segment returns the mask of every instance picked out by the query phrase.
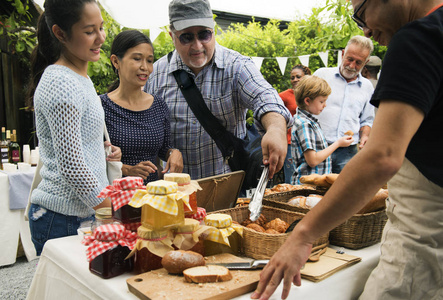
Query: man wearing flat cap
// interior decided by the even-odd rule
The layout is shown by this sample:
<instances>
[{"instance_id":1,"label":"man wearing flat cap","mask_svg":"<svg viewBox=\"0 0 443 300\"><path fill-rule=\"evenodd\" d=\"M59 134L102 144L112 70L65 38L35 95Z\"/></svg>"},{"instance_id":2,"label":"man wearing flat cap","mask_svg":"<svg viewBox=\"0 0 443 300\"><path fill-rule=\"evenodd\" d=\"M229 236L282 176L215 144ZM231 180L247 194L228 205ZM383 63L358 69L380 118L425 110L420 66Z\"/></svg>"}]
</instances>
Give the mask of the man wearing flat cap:
<instances>
[{"instance_id":1,"label":"man wearing flat cap","mask_svg":"<svg viewBox=\"0 0 443 300\"><path fill-rule=\"evenodd\" d=\"M246 134L246 113L249 108L254 112L255 125L264 133L262 140L263 163L269 166L269 178L282 168L287 150L285 130L292 125L292 117L275 90L263 77L251 59L231 50L221 46L215 41L213 16L209 1L205 0L173 0L169 6L170 32L175 48L170 57L166 56L157 61L146 85L147 92L159 96L165 100L170 110L171 120L171 136L173 144L183 153L184 168L183 172L189 173L192 179L197 179L230 172L231 169L214 141L202 126L190 108L172 72L179 70L185 70L194 81L210 111L224 128L239 138L244 138Z\"/></svg>"},{"instance_id":2,"label":"man wearing flat cap","mask_svg":"<svg viewBox=\"0 0 443 300\"><path fill-rule=\"evenodd\" d=\"M367 78L372 84L375 90L378 80L378 73L379 73L382 61L381 60L378 56L370 56L369 60L368 61L365 65L361 73L363 77Z\"/></svg>"}]
</instances>

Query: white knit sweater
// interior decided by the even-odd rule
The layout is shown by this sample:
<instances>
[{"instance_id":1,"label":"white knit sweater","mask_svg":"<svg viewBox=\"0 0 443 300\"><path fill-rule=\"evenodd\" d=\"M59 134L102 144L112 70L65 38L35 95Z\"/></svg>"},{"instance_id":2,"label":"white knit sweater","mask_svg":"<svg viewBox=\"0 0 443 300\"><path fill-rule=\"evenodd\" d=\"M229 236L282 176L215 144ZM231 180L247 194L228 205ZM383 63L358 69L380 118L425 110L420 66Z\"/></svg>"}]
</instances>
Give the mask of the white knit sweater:
<instances>
[{"instance_id":1,"label":"white knit sweater","mask_svg":"<svg viewBox=\"0 0 443 300\"><path fill-rule=\"evenodd\" d=\"M103 199L97 197L101 190L108 184L103 140L104 120L104 113L91 80L80 75L66 67L58 65L51 65L46 68L39 83L34 96L37 134L39 141L39 150L43 165L41 172L42 181L33 192L31 202L61 214L84 217L94 214L93 207L99 204Z\"/></svg>"}]
</instances>

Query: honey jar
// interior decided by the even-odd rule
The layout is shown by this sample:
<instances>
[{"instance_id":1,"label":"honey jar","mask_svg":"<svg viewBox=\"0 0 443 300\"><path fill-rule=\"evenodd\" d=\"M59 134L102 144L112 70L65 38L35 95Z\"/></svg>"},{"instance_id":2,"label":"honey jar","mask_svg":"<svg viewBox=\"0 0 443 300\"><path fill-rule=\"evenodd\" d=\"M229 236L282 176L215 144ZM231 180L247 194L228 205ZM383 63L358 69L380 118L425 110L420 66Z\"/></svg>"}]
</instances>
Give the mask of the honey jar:
<instances>
[{"instance_id":1,"label":"honey jar","mask_svg":"<svg viewBox=\"0 0 443 300\"><path fill-rule=\"evenodd\" d=\"M230 253L236 255L238 255L240 251L241 240L243 232L242 226L232 223L232 216L225 214L219 214L215 213L206 216L204 220L205 225L211 227L211 229L206 237L204 242L205 254L207 256L223 253Z\"/></svg>"},{"instance_id":2,"label":"honey jar","mask_svg":"<svg viewBox=\"0 0 443 300\"><path fill-rule=\"evenodd\" d=\"M163 180L158 180L147 184L146 191L141 190L137 190L129 204L134 207L142 207L141 218L142 226L155 230L160 230L166 228L172 229L183 224L184 220L184 205L189 205L189 198L186 194L179 192L177 183Z\"/></svg>"}]
</instances>

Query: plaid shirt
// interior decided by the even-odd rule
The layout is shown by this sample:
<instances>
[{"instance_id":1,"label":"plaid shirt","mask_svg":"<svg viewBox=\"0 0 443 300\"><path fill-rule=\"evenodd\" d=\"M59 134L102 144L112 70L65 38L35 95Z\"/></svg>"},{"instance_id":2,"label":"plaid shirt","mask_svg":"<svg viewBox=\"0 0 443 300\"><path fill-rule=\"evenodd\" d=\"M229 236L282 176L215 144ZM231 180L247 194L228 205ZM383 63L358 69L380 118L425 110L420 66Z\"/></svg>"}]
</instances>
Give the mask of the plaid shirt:
<instances>
[{"instance_id":1,"label":"plaid shirt","mask_svg":"<svg viewBox=\"0 0 443 300\"><path fill-rule=\"evenodd\" d=\"M204 130L188 105L176 82L172 72L179 69L183 69L193 76L196 84L201 92L206 104L210 110L226 129L240 138L244 138L246 134L246 115L247 109L253 110L255 120L259 120L266 112L277 112L284 116L288 125L292 125L292 118L276 91L263 77L250 58L243 56L236 52L223 47L216 43L214 56L211 62L200 71L197 76L185 65L176 51L174 51L169 64L166 55L154 63L154 69L145 88L148 93L159 96L167 102L171 115L171 144L182 152L184 165L183 173L188 173L193 180L230 172L230 168L224 161L220 151L208 133ZM261 124L256 121L258 128L263 131Z\"/></svg>"},{"instance_id":2,"label":"plaid shirt","mask_svg":"<svg viewBox=\"0 0 443 300\"><path fill-rule=\"evenodd\" d=\"M294 118L294 123L292 131L291 145L291 152L295 166L295 172L293 175L291 180L292 184L300 184L300 176L307 175L314 173L319 174L329 174L332 170L332 165L330 156L325 160L313 168L308 165L304 157L304 152L311 149L317 152L322 150L328 147L328 143L327 143L319 123L318 120L306 111L298 108Z\"/></svg>"}]
</instances>

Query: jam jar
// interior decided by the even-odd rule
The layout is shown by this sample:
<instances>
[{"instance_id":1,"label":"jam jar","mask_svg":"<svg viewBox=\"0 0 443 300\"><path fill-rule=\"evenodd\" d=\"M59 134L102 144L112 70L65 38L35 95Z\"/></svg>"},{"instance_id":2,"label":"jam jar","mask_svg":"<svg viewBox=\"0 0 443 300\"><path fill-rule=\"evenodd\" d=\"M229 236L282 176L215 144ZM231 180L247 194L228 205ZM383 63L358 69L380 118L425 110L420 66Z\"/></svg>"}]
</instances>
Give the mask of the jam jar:
<instances>
[{"instance_id":1,"label":"jam jar","mask_svg":"<svg viewBox=\"0 0 443 300\"><path fill-rule=\"evenodd\" d=\"M199 221L188 218L184 218L184 224L178 227L174 232L174 236L173 247L177 250L186 250L193 251L199 253L203 256L205 256L204 243L203 239L198 236L194 236L200 225Z\"/></svg>"},{"instance_id":2,"label":"jam jar","mask_svg":"<svg viewBox=\"0 0 443 300\"><path fill-rule=\"evenodd\" d=\"M242 236L243 232L242 226L232 223L232 219L230 215L224 214L220 214L214 213L206 216L204 221L206 226L211 226L212 230L206 238L204 242L205 254L207 256L223 253L229 253L234 255L238 255L240 251L241 241Z\"/></svg>"},{"instance_id":3,"label":"jam jar","mask_svg":"<svg viewBox=\"0 0 443 300\"><path fill-rule=\"evenodd\" d=\"M178 185L178 191L187 194L189 197L189 206L187 205L184 206L184 212L185 216L192 215L197 213L197 190L201 190L201 188L197 181L191 181L190 175L185 173L165 173L164 176L164 180L176 182Z\"/></svg>"},{"instance_id":4,"label":"jam jar","mask_svg":"<svg viewBox=\"0 0 443 300\"><path fill-rule=\"evenodd\" d=\"M132 272L134 265L133 258L126 258L132 250L127 245L126 231L122 225L108 224L104 225L98 226L94 232L94 239L100 243L92 243L87 250L87 254L89 262L89 268L90 272L103 278L108 279L122 274L126 272ZM135 235L132 241L135 242Z\"/></svg>"},{"instance_id":5,"label":"jam jar","mask_svg":"<svg viewBox=\"0 0 443 300\"><path fill-rule=\"evenodd\" d=\"M167 230L152 230L146 227L140 226L137 231L137 236L138 234L136 245L130 255L134 255L134 272L138 274L162 268L161 259L168 252L174 250L172 246L172 234Z\"/></svg>"},{"instance_id":6,"label":"jam jar","mask_svg":"<svg viewBox=\"0 0 443 300\"><path fill-rule=\"evenodd\" d=\"M121 224L121 222L117 220L114 219L112 215L112 208L110 207L102 207L104 208L97 209L95 212L95 220L92 222L91 227L91 232L93 233L98 226L109 224Z\"/></svg>"}]
</instances>

